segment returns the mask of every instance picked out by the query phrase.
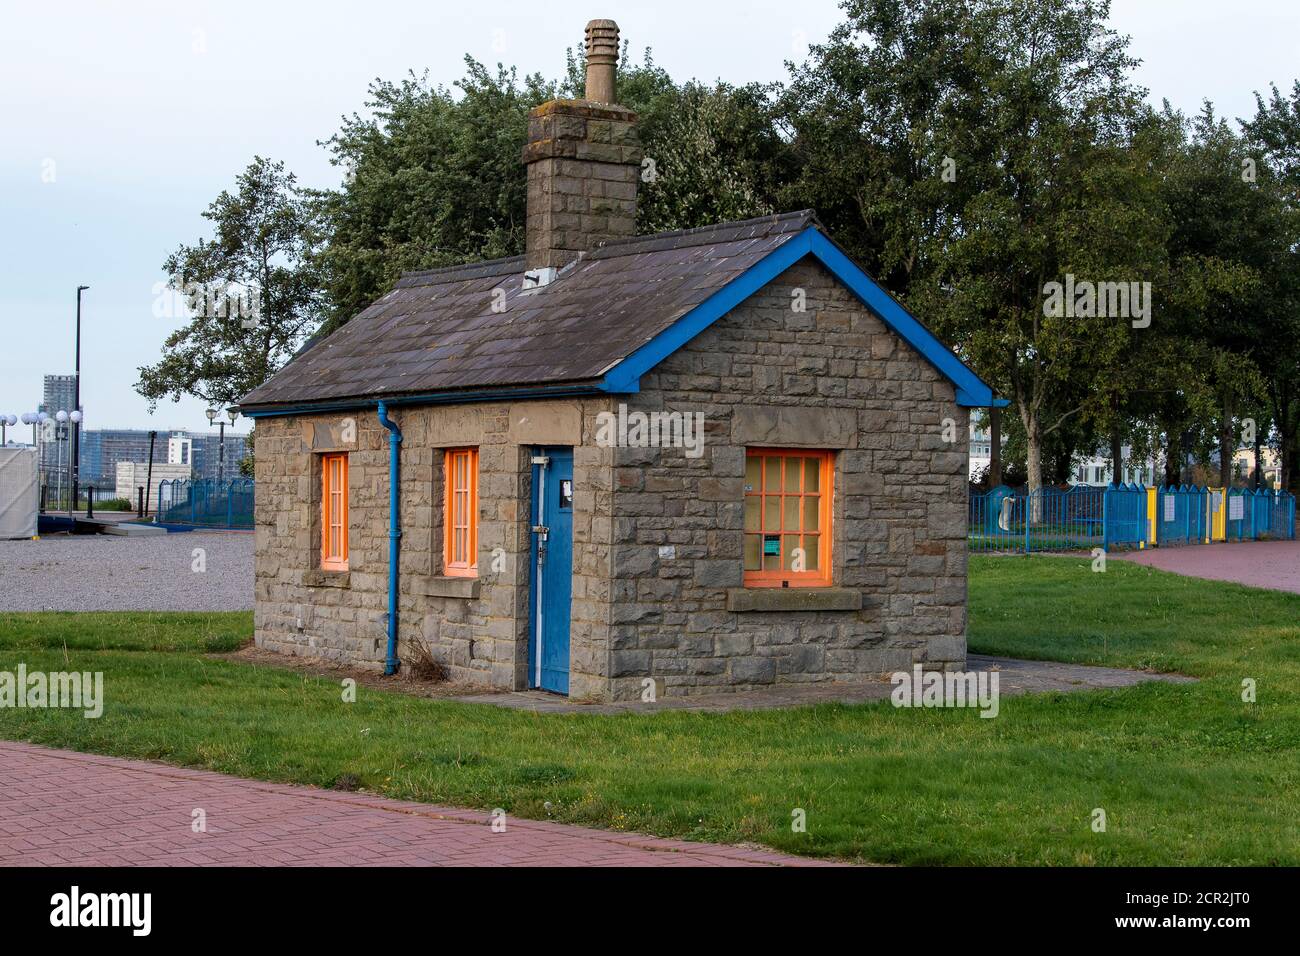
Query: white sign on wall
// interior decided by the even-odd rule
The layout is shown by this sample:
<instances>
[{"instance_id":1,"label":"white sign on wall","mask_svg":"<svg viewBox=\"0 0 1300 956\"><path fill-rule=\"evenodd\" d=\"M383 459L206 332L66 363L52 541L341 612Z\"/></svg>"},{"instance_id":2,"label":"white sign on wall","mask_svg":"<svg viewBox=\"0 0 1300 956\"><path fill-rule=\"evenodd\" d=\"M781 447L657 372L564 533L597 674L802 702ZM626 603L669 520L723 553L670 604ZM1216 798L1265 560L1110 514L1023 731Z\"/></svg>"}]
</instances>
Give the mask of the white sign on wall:
<instances>
[{"instance_id":1,"label":"white sign on wall","mask_svg":"<svg viewBox=\"0 0 1300 956\"><path fill-rule=\"evenodd\" d=\"M1244 517L1244 498L1240 496L1234 496L1229 498L1229 520L1242 520Z\"/></svg>"},{"instance_id":2,"label":"white sign on wall","mask_svg":"<svg viewBox=\"0 0 1300 956\"><path fill-rule=\"evenodd\" d=\"M1175 512L1176 500L1173 495L1165 495L1163 498L1163 510L1164 508L1163 519L1164 522L1173 522L1175 519Z\"/></svg>"}]
</instances>

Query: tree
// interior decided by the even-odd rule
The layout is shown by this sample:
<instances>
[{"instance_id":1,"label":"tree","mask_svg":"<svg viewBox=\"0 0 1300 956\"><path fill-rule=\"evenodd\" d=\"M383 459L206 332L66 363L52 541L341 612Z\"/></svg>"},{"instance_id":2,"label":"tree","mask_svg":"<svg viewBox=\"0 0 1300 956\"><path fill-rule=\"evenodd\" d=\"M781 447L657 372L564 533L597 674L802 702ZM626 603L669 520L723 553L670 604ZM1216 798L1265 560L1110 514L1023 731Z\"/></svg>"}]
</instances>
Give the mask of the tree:
<instances>
[{"instance_id":1,"label":"tree","mask_svg":"<svg viewBox=\"0 0 1300 956\"><path fill-rule=\"evenodd\" d=\"M402 272L514 255L523 250L527 187L520 159L526 139L528 109L554 96L555 86L534 75L520 80L515 71L499 66L494 74L467 56L467 75L451 89L429 86L426 76L410 75L398 83L378 80L370 86L369 115L344 117L341 129L324 144L332 154L331 162L348 171L340 190L313 193L328 239L317 255L329 303L328 329L344 323L386 292Z\"/></svg>"},{"instance_id":2,"label":"tree","mask_svg":"<svg viewBox=\"0 0 1300 956\"><path fill-rule=\"evenodd\" d=\"M890 0L849 0L846 21L796 74L784 107L806 175L786 193L806 195L861 261L952 343L997 390L1010 397L1023 429L1029 488L1041 487L1045 443L1080 415L1104 419L1116 388L1106 383L1132 349L1130 315L1100 314L1098 307L1045 309L1049 283L1133 283L1141 294L1158 285L1168 229L1151 176L1151 157L1132 147L1148 117L1132 79L1127 40L1107 28L1108 3L1089 0L928 0L906 4Z\"/></svg>"},{"instance_id":3,"label":"tree","mask_svg":"<svg viewBox=\"0 0 1300 956\"><path fill-rule=\"evenodd\" d=\"M164 340L162 359L152 366L141 367L136 390L148 399L151 410L166 396L177 402L186 393L218 406L232 403L263 382L295 353L313 326L321 299L319 278L307 253L317 234L307 201L282 163L258 157L237 177L235 192L223 191L202 215L213 224L213 236L191 246L181 245L163 263L169 279L165 289L160 283L160 311L165 313L179 296L188 306L188 321Z\"/></svg>"},{"instance_id":4,"label":"tree","mask_svg":"<svg viewBox=\"0 0 1300 956\"><path fill-rule=\"evenodd\" d=\"M1256 93L1257 110L1254 118L1243 123L1244 134L1258 166L1257 183L1275 199L1281 211L1284 240L1278 244L1270 271L1269 303L1271 320L1258 362L1279 440L1283 487L1300 495L1300 263L1298 259L1300 243L1300 81L1295 82L1288 98L1274 86L1268 100Z\"/></svg>"},{"instance_id":5,"label":"tree","mask_svg":"<svg viewBox=\"0 0 1300 956\"><path fill-rule=\"evenodd\" d=\"M582 96L583 58L570 51L565 76L561 81L545 81L538 75L523 77L499 64L494 72L466 56L467 74L450 89L429 86L425 77L410 75L399 83L377 81L370 87L369 115L345 117L341 130L325 143L335 164L349 171L340 189L314 193L328 238L318 256L329 301L328 328L338 327L387 291L402 272L514 255L524 252L526 180L520 157L527 139L528 110L551 98ZM774 129L765 87L689 84L679 87L646 51L641 64L632 63L624 46L617 98L636 113L644 154L654 160L655 174L640 182L638 225L641 232L692 227L769 212L786 145Z\"/></svg>"},{"instance_id":6,"label":"tree","mask_svg":"<svg viewBox=\"0 0 1300 956\"><path fill-rule=\"evenodd\" d=\"M1219 459L1219 484L1230 483L1232 460L1241 438L1237 420L1264 389L1257 365L1265 356L1276 303L1273 273L1279 248L1285 245L1280 208L1269 189L1260 185L1253 173L1243 175L1243 161L1250 159L1247 146L1207 102L1200 113L1189 122L1166 108L1166 113L1188 132L1185 146L1170 161L1163 184L1175 227L1169 246L1177 280L1170 308L1189 347L1202 350L1201 374L1214 398L1213 420L1204 422L1213 435Z\"/></svg>"},{"instance_id":7,"label":"tree","mask_svg":"<svg viewBox=\"0 0 1300 956\"><path fill-rule=\"evenodd\" d=\"M662 123L649 126L642 137L646 156L654 163L654 175L643 175L638 197L638 232L651 233L756 217L775 212L775 193L788 160L788 146L780 139L770 117L770 107L764 88L758 85L736 88L720 83L710 88L692 81L669 95L673 105Z\"/></svg>"},{"instance_id":8,"label":"tree","mask_svg":"<svg viewBox=\"0 0 1300 956\"><path fill-rule=\"evenodd\" d=\"M645 169L638 189L637 231L642 234L696 227L768 214L777 211L779 189L796 174L795 156L778 126L774 102L778 86L753 83L738 87L719 81L711 86L693 79L679 85L653 60L652 51L646 48L639 64L632 61L625 41L619 68L617 96L620 103L638 114L638 136L651 168ZM585 59L580 49L568 52L566 78L560 88L565 96L583 96Z\"/></svg>"}]
</instances>

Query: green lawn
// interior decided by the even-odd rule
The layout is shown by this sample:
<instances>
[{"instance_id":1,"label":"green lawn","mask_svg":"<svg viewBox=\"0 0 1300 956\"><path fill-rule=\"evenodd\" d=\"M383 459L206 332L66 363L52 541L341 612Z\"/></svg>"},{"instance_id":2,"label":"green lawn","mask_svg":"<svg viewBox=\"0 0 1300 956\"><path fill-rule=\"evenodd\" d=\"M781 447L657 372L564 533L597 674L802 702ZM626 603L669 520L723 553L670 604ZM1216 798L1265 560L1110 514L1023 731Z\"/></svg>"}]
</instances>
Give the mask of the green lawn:
<instances>
[{"instance_id":1,"label":"green lawn","mask_svg":"<svg viewBox=\"0 0 1300 956\"><path fill-rule=\"evenodd\" d=\"M327 786L351 774L367 789L403 798L507 810L517 815L723 842L756 841L787 851L881 862L971 864L1300 864L1300 597L1187 579L1112 560L1103 575L1090 572L1090 558L974 558L971 581L971 649L980 652L1181 671L1202 678L1200 683L1003 699L999 718L981 720L975 711L897 710L886 704L724 714L539 715L367 690L345 705L336 682L204 656L237 645L252 630L250 614L13 614L0 618L0 670L102 670L107 706L97 721L66 710L0 710L0 736L81 750L157 759L265 779ZM1098 806L1108 814L1107 833L1093 833L1089 820ZM1241 680L1257 680L1258 703L1240 701ZM807 810L807 833L791 833L792 809Z\"/></svg>"}]
</instances>

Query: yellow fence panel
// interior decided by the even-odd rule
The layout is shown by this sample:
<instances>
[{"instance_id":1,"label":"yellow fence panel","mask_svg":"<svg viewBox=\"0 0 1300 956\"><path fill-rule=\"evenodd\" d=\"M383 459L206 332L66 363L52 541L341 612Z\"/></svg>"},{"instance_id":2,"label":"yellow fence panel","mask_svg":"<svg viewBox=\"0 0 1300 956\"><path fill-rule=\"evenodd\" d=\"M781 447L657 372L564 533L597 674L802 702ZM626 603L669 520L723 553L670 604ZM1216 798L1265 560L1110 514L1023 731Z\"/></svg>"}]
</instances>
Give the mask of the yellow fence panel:
<instances>
[{"instance_id":1,"label":"yellow fence panel","mask_svg":"<svg viewBox=\"0 0 1300 956\"><path fill-rule=\"evenodd\" d=\"M1226 541L1227 501L1226 488L1209 488L1207 498L1208 519L1207 526L1210 530L1210 536L1208 540L1219 541Z\"/></svg>"}]
</instances>

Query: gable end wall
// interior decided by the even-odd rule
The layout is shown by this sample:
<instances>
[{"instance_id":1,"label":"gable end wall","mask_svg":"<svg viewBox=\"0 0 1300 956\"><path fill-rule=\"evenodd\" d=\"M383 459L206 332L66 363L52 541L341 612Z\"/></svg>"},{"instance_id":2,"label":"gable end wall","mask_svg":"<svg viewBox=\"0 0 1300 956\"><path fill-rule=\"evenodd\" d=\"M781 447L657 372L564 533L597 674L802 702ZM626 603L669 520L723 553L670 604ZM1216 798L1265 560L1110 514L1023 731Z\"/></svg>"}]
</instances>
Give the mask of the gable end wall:
<instances>
[{"instance_id":1,"label":"gable end wall","mask_svg":"<svg viewBox=\"0 0 1300 956\"><path fill-rule=\"evenodd\" d=\"M953 386L819 264L806 258L740 305L643 378L641 393L625 398L629 410L704 412L706 435L702 457L689 459L682 449L618 449L615 471L611 672L616 698L640 697L643 676L655 677L659 693L677 696L784 682L849 680L911 667L962 667L965 661L966 583L967 410L956 405ZM822 447L835 450L833 586L862 592L862 611L727 611L727 589L742 587L743 496L746 446ZM807 298L804 313L791 309L796 288ZM956 442L943 441L944 419L951 419ZM659 548L673 545L673 559L660 558Z\"/></svg>"}]
</instances>

